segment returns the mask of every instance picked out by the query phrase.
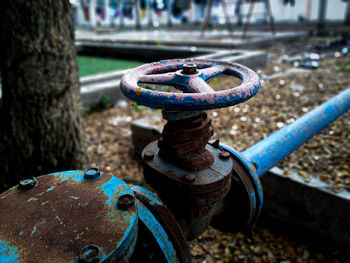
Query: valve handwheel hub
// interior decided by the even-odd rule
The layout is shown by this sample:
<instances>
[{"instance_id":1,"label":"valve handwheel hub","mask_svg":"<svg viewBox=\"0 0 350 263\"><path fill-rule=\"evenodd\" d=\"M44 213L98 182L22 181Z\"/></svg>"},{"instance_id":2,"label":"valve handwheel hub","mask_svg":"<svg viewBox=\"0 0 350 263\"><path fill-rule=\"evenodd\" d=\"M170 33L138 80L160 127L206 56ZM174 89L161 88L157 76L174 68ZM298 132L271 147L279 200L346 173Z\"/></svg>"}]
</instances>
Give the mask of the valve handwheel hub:
<instances>
[{"instance_id":1,"label":"valve handwheel hub","mask_svg":"<svg viewBox=\"0 0 350 263\"><path fill-rule=\"evenodd\" d=\"M121 85L122 92L129 98L145 106L167 110L186 111L192 111L205 110L232 106L247 100L256 94L260 88L260 82L256 73L248 68L239 64L232 63L214 60L194 59L177 59L173 60L166 60L143 65L131 70L122 78ZM207 80L220 74L225 74L234 76L240 78L243 82L237 87L225 90L215 91L206 83ZM173 86L184 93L176 93L156 91L143 88L138 86L138 83L160 84Z\"/></svg>"}]
</instances>

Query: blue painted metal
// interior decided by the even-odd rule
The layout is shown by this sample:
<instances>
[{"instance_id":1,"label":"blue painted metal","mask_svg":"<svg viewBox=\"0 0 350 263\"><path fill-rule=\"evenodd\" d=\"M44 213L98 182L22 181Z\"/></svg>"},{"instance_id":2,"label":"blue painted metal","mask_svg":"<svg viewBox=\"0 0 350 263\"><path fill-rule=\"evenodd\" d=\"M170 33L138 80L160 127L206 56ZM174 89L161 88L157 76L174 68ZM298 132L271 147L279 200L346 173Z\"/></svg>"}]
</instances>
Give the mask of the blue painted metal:
<instances>
[{"instance_id":1,"label":"blue painted metal","mask_svg":"<svg viewBox=\"0 0 350 263\"><path fill-rule=\"evenodd\" d=\"M157 220L162 226L168 235L176 252L176 255L179 261L183 263L191 263L191 258L186 239L185 239L183 231L174 216L161 200L158 195L141 186L134 185L130 187L135 193L136 198L145 205L145 206L157 219Z\"/></svg>"},{"instance_id":2,"label":"blue painted metal","mask_svg":"<svg viewBox=\"0 0 350 263\"><path fill-rule=\"evenodd\" d=\"M150 191L145 188L140 186L135 185L130 188L137 193L147 197L152 201L151 205L157 204L158 205L164 206L163 202L160 199L156 194Z\"/></svg>"},{"instance_id":3,"label":"blue painted metal","mask_svg":"<svg viewBox=\"0 0 350 263\"><path fill-rule=\"evenodd\" d=\"M90 169L86 169L84 173L85 180L86 179L96 179L101 175L100 171L96 168L88 168Z\"/></svg>"},{"instance_id":4,"label":"blue painted metal","mask_svg":"<svg viewBox=\"0 0 350 263\"><path fill-rule=\"evenodd\" d=\"M231 63L213 60L189 59L177 59L157 62L143 65L132 70L123 76L121 83L121 89L124 95L140 104L154 108L160 108L165 110L188 111L194 111L218 108L231 106L240 103L249 99L257 93L260 88L260 81L256 73L248 68L238 64ZM205 81L221 73L232 75L241 79L242 83L238 87L219 91L214 91ZM138 86L138 82L171 85L185 93L160 92L146 89ZM195 63L198 69L198 74L188 75L182 74L183 65L189 63Z\"/></svg>"},{"instance_id":5,"label":"blue painted metal","mask_svg":"<svg viewBox=\"0 0 350 263\"><path fill-rule=\"evenodd\" d=\"M350 109L350 87L303 116L296 121L269 136L246 150L242 152L243 157L251 164L257 167L257 172L258 176L261 176L292 152L343 114Z\"/></svg>"},{"instance_id":6,"label":"blue painted metal","mask_svg":"<svg viewBox=\"0 0 350 263\"><path fill-rule=\"evenodd\" d=\"M138 210L139 219L141 220L150 231L156 240L159 246L163 252L167 262L172 263L178 263L180 262L176 256L176 252L173 245L163 227L162 226L153 215L140 201L136 199Z\"/></svg>"},{"instance_id":7,"label":"blue painted metal","mask_svg":"<svg viewBox=\"0 0 350 263\"><path fill-rule=\"evenodd\" d=\"M233 158L235 158L238 160L248 173L250 175L249 178L254 188L254 192L251 192L250 196L253 200L253 204L255 204L255 209L257 210L257 214L255 217L259 217L262 208L263 202L263 189L259 178L256 172L256 170L251 163L249 163L243 155L233 148L224 144L220 143L219 146L220 148L229 152Z\"/></svg>"},{"instance_id":8,"label":"blue painted metal","mask_svg":"<svg viewBox=\"0 0 350 263\"><path fill-rule=\"evenodd\" d=\"M9 243L3 240L1 240L2 239L0 235L0 263L19 263L19 256L18 251L16 247L12 247Z\"/></svg>"},{"instance_id":9,"label":"blue painted metal","mask_svg":"<svg viewBox=\"0 0 350 263\"><path fill-rule=\"evenodd\" d=\"M77 262L81 262L83 261L84 263L91 262L101 262L102 257L103 258L106 258L105 253L104 255L103 250L101 247L94 245L88 245L83 248L82 249L80 254L77 258Z\"/></svg>"},{"instance_id":10,"label":"blue painted metal","mask_svg":"<svg viewBox=\"0 0 350 263\"><path fill-rule=\"evenodd\" d=\"M2 219L0 223L0 262L40 262L39 258L52 262L75 262L78 255L78 249L90 244L95 244L100 247L103 252L101 262L109 262L113 259L122 259L127 261L131 254L136 243L138 228L138 219L137 206L135 205L126 211L120 209L116 206L118 197L127 194L135 196L133 192L125 182L111 175L102 173L96 180L86 180L84 170L60 172L42 176L36 178L38 183L30 189L25 190L15 187L5 192L0 195L0 211L8 211L2 214ZM57 245L52 244L51 240L56 240ZM49 249L43 250L46 245ZM29 249L28 244L32 244Z\"/></svg>"}]
</instances>

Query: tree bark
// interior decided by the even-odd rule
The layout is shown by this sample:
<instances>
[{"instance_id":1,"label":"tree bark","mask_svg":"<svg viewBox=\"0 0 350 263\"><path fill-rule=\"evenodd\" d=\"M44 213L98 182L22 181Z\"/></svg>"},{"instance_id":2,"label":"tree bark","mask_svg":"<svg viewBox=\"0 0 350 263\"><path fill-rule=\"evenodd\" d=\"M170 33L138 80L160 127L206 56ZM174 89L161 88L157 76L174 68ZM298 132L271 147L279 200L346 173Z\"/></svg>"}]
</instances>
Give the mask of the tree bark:
<instances>
[{"instance_id":1,"label":"tree bark","mask_svg":"<svg viewBox=\"0 0 350 263\"><path fill-rule=\"evenodd\" d=\"M19 179L59 171L84 168L88 162L85 147L85 137L81 106L79 79L74 41L74 30L72 10L68 0L38 0L34 1L20 0L2 0L0 4L0 33L1 55L0 59L2 75L2 103L0 113L1 120L0 131L0 191L18 183Z\"/></svg>"}]
</instances>

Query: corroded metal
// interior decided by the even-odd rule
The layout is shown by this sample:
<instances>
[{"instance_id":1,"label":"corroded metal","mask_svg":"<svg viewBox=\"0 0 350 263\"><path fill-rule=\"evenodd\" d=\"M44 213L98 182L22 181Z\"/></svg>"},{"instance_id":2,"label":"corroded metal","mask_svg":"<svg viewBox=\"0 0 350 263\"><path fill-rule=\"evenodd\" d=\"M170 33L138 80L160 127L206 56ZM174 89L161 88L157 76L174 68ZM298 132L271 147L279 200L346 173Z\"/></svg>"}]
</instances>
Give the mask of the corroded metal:
<instances>
[{"instance_id":1,"label":"corroded metal","mask_svg":"<svg viewBox=\"0 0 350 263\"><path fill-rule=\"evenodd\" d=\"M160 249L159 251L161 252L168 263L181 263L177 257L173 244L170 239L168 235L161 224L157 220L154 216L147 208L143 203L136 199L137 209L138 207L138 213L140 221L144 224L149 231L151 233Z\"/></svg>"},{"instance_id":2,"label":"corroded metal","mask_svg":"<svg viewBox=\"0 0 350 263\"><path fill-rule=\"evenodd\" d=\"M231 173L233 166L232 162L230 158L225 160L219 158L220 149L215 148L207 144L206 149L211 152L214 158L214 162L207 168L197 171L193 171L189 174L196 180L187 180L189 171L178 166L166 160L159 155L159 149L156 142L148 145L143 152L150 151L154 152L155 158L149 161L145 160L144 169L144 175L147 182L155 188L164 202L174 214L183 229L186 239L190 240L196 237L205 230L208 226L212 217L216 212L216 206L226 195L230 189L231 181Z\"/></svg>"},{"instance_id":3,"label":"corroded metal","mask_svg":"<svg viewBox=\"0 0 350 263\"><path fill-rule=\"evenodd\" d=\"M229 192L223 201L222 206L217 215L213 217L212 226L225 231L236 231L245 227L249 227L255 222L259 215L263 204L263 193L260 181L253 166L248 166L246 160L237 151L230 147L222 144L221 143L218 147L231 155L233 163L233 168L231 188Z\"/></svg>"},{"instance_id":4,"label":"corroded metal","mask_svg":"<svg viewBox=\"0 0 350 263\"><path fill-rule=\"evenodd\" d=\"M168 121L163 130L161 138L158 140L159 154L164 158L180 167L193 171L197 171L205 168L209 166L213 163L214 159L213 155L205 147L208 141L213 134L213 129L211 126L211 118L205 113L201 113L200 115L186 119L175 121ZM145 161L147 159L147 150L144 154Z\"/></svg>"},{"instance_id":5,"label":"corroded metal","mask_svg":"<svg viewBox=\"0 0 350 263\"><path fill-rule=\"evenodd\" d=\"M23 190L30 189L36 185L37 181L34 177L31 178L21 179L18 185L18 188Z\"/></svg>"},{"instance_id":6,"label":"corroded metal","mask_svg":"<svg viewBox=\"0 0 350 263\"><path fill-rule=\"evenodd\" d=\"M133 191L121 180L108 174L103 173L100 177L94 180L86 179L83 171L69 171L41 176L37 178L38 183L32 188L25 191L15 187L0 195L0 209L1 213L0 230L0 262L75 262L84 247L90 244L94 244L102 248L101 255L101 262L109 262L114 259L120 262L126 262L130 256L137 237L137 226L138 218L136 206L130 207L127 211L118 209L116 201L120 195L134 195Z\"/></svg>"},{"instance_id":7,"label":"corroded metal","mask_svg":"<svg viewBox=\"0 0 350 263\"><path fill-rule=\"evenodd\" d=\"M98 178L101 174L101 173L98 168L89 168L84 171L84 175L85 179L94 179Z\"/></svg>"},{"instance_id":8,"label":"corroded metal","mask_svg":"<svg viewBox=\"0 0 350 263\"><path fill-rule=\"evenodd\" d=\"M192 75L197 73L198 72L197 69L196 65L192 63L186 63L188 64L184 64L182 69L181 73L188 75Z\"/></svg>"},{"instance_id":9,"label":"corroded metal","mask_svg":"<svg viewBox=\"0 0 350 263\"><path fill-rule=\"evenodd\" d=\"M143 65L129 71L121 80L121 88L124 95L140 104L154 108L159 108L167 110L186 111L194 111L218 108L231 106L240 103L249 99L257 93L260 88L260 82L257 74L248 68L239 64L213 60L195 59L176 59L174 60L166 60ZM214 91L205 81L222 73L234 76L239 78L243 81L238 87L220 91ZM171 85L185 93L175 93L155 91L143 88L138 86L139 82L158 84ZM184 65L192 63L197 66L198 72L191 75L183 74L182 71Z\"/></svg>"},{"instance_id":10,"label":"corroded metal","mask_svg":"<svg viewBox=\"0 0 350 263\"><path fill-rule=\"evenodd\" d=\"M101 259L102 255L102 249L99 247L95 245L88 245L83 248L78 257L77 263L99 263Z\"/></svg>"},{"instance_id":11,"label":"corroded metal","mask_svg":"<svg viewBox=\"0 0 350 263\"><path fill-rule=\"evenodd\" d=\"M260 214L262 208L263 202L263 188L255 167L250 163L248 161L243 155L233 148L227 145L220 143L219 146L222 149L229 152L230 153L232 158L236 161L244 172L248 178L254 190L249 192L249 197L252 201L255 207L256 213L257 214L252 214L251 220L247 221L248 226L251 222L254 222ZM235 171L239 174L241 173L239 172Z\"/></svg>"},{"instance_id":12,"label":"corroded metal","mask_svg":"<svg viewBox=\"0 0 350 263\"><path fill-rule=\"evenodd\" d=\"M222 159L228 159L230 156L229 152L225 151L221 151L219 154L219 157Z\"/></svg>"},{"instance_id":13,"label":"corroded metal","mask_svg":"<svg viewBox=\"0 0 350 263\"><path fill-rule=\"evenodd\" d=\"M133 207L135 203L135 197L133 195L129 194L122 194L118 199L117 203L117 207L123 210L127 210Z\"/></svg>"},{"instance_id":14,"label":"corroded metal","mask_svg":"<svg viewBox=\"0 0 350 263\"><path fill-rule=\"evenodd\" d=\"M150 191L145 188L138 186L132 186L131 188L134 192L137 199L144 204L151 213L152 213L162 226L168 235L176 251L176 254L180 262L185 263L191 262L191 259L189 251L186 240L180 227L177 220L175 218L172 213L165 205L156 194Z\"/></svg>"}]
</instances>

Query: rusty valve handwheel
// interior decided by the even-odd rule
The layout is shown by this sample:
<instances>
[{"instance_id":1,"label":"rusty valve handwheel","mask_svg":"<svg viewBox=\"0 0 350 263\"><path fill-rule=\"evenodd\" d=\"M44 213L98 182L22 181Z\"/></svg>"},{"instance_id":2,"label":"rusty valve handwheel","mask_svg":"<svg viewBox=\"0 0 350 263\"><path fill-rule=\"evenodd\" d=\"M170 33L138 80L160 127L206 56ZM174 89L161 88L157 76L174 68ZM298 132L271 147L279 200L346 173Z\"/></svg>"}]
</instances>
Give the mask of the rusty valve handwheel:
<instances>
[{"instance_id":1,"label":"rusty valve handwheel","mask_svg":"<svg viewBox=\"0 0 350 263\"><path fill-rule=\"evenodd\" d=\"M173 60L166 60L143 65L131 70L122 77L121 86L122 92L129 98L145 106L167 110L186 111L204 110L231 106L242 102L249 99L257 93L260 87L260 82L257 74L248 68L239 64L219 61L215 60L193 59L177 59ZM240 78L243 82L237 87L219 91L214 91L205 81L222 73ZM160 92L139 87L137 83L163 84L173 86L177 89L183 91L183 93Z\"/></svg>"}]
</instances>

